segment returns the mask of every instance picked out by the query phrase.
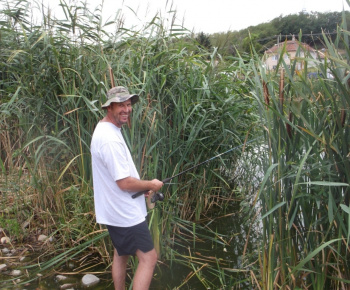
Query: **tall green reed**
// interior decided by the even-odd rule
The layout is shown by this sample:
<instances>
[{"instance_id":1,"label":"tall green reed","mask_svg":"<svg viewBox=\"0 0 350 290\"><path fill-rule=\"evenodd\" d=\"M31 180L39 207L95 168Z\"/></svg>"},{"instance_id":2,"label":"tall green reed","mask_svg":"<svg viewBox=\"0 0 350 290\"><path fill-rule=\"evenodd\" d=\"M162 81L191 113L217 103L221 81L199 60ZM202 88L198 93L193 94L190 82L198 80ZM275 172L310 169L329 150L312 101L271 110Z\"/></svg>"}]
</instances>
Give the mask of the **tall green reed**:
<instances>
[{"instance_id":1,"label":"tall green reed","mask_svg":"<svg viewBox=\"0 0 350 290\"><path fill-rule=\"evenodd\" d=\"M253 92L258 102L266 149L263 158L265 175L258 193L262 212L263 240L261 246L261 276L263 289L282 288L311 287L316 289L325 288L342 288L349 283L348 263L349 259L348 239L349 235L349 222L347 210L349 203L349 128L349 50L348 33L345 22L339 27L337 41L332 43L324 35L324 41L328 52L325 59L312 60L311 56L300 48L294 61L289 66L284 62L285 46L281 52L276 72L267 72L261 60L255 66L252 84L255 88ZM310 68L321 73L317 79L309 79L308 74ZM297 62L303 62L303 70L297 71ZM334 77L328 78L330 72Z\"/></svg>"},{"instance_id":2,"label":"tall green reed","mask_svg":"<svg viewBox=\"0 0 350 290\"><path fill-rule=\"evenodd\" d=\"M1 146L8 148L9 155L16 151L15 157L7 158L1 154L4 176L17 171L11 167L14 161L29 174L21 178L29 178L35 195L30 206L39 216L42 210L49 213L54 225L49 233L58 237L57 246L59 250L71 247L98 236L102 229L94 223L91 171L89 146L94 127L103 114L100 106L105 100L106 93L111 86L111 71L116 85L123 85L142 96L139 104L135 106L130 126L124 128L124 134L142 178L166 178L241 143L250 136L252 115L252 99L244 97L247 92L246 82L236 72L242 69L243 61L235 60L226 63L216 51L209 52L199 48L195 42L187 37L187 31L174 23L167 28L160 17L156 17L141 30L133 31L121 27L117 17L112 23L117 24L114 32L107 32L108 23L103 25L98 11L91 13L82 6L61 4L66 19L58 20L42 11L43 21L42 25L33 25L30 21L28 1L19 1L10 9L2 11L2 32L1 45L3 52L0 63L2 73L1 86L1 124L10 124L17 134L1 140ZM213 205L227 203L232 195L234 185L230 180L229 168L235 166L237 157L235 152L190 173L175 179L173 184L165 188L166 202L159 204L151 214L151 225L157 248L161 254L167 254L167 247L163 247L164 240L171 241L179 219L197 219ZM101 253L110 248L108 244L97 247ZM21 14L20 20L13 16L19 7ZM58 256L63 259L71 255Z\"/></svg>"}]
</instances>

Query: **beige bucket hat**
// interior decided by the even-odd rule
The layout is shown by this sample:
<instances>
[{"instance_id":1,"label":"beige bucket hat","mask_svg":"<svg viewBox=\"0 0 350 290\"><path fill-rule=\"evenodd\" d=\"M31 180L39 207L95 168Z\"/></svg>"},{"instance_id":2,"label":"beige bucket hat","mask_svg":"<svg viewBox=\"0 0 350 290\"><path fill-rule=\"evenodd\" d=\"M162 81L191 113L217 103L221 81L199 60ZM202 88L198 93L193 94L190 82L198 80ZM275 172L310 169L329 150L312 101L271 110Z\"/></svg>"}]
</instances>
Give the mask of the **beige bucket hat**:
<instances>
[{"instance_id":1,"label":"beige bucket hat","mask_svg":"<svg viewBox=\"0 0 350 290\"><path fill-rule=\"evenodd\" d=\"M139 96L136 94L130 94L127 88L122 86L116 86L118 87L114 87L108 91L107 96L107 100L102 106L102 108L106 108L107 107L113 102L114 102L118 103L123 102L131 98L131 101L132 105L139 101Z\"/></svg>"}]
</instances>

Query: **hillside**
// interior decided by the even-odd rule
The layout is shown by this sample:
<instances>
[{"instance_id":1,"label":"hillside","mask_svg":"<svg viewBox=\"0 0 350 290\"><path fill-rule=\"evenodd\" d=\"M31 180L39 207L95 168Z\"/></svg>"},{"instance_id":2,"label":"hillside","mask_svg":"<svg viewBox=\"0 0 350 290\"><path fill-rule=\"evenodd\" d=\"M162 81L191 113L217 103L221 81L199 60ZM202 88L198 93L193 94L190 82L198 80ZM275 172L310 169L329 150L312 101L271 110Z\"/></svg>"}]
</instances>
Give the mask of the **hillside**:
<instances>
[{"instance_id":1,"label":"hillside","mask_svg":"<svg viewBox=\"0 0 350 290\"><path fill-rule=\"evenodd\" d=\"M267 49L279 41L290 40L292 36L302 34L302 41L317 49L324 47L323 33L334 41L336 36L336 31L342 21L342 12L332 12L322 13L318 12L306 13L301 13L297 14L292 14L282 17L278 17L267 23L264 23L237 31L229 31L225 33L215 33L207 36L209 37L212 47L218 47L220 53L225 56L234 56L238 53L249 53L252 42L257 52L262 53ZM350 13L345 10L347 21L350 21Z\"/></svg>"}]
</instances>

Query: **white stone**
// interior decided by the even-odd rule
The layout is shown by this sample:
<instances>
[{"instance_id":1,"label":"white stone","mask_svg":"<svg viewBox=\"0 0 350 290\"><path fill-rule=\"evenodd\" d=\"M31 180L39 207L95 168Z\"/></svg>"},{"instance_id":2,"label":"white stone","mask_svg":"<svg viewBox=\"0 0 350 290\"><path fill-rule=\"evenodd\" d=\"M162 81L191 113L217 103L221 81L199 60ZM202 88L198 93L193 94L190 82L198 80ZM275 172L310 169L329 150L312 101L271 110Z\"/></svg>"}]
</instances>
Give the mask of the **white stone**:
<instances>
[{"instance_id":1,"label":"white stone","mask_svg":"<svg viewBox=\"0 0 350 290\"><path fill-rule=\"evenodd\" d=\"M12 276L18 276L22 274L21 270L13 270L11 273Z\"/></svg>"},{"instance_id":2,"label":"white stone","mask_svg":"<svg viewBox=\"0 0 350 290\"><path fill-rule=\"evenodd\" d=\"M63 280L67 279L67 277L62 275L57 275L56 278L57 282L63 281Z\"/></svg>"},{"instance_id":3,"label":"white stone","mask_svg":"<svg viewBox=\"0 0 350 290\"><path fill-rule=\"evenodd\" d=\"M83 276L82 281L83 286L89 287L94 285L98 283L100 280L99 278L92 274L87 274Z\"/></svg>"},{"instance_id":4,"label":"white stone","mask_svg":"<svg viewBox=\"0 0 350 290\"><path fill-rule=\"evenodd\" d=\"M2 237L0 241L1 241L2 244L7 244L8 243L9 245L10 241L10 238L8 237Z\"/></svg>"},{"instance_id":5,"label":"white stone","mask_svg":"<svg viewBox=\"0 0 350 290\"><path fill-rule=\"evenodd\" d=\"M7 248L4 248L1 250L3 254L7 254L11 251Z\"/></svg>"},{"instance_id":6,"label":"white stone","mask_svg":"<svg viewBox=\"0 0 350 290\"><path fill-rule=\"evenodd\" d=\"M5 264L0 264L0 271L1 271L7 268L7 265Z\"/></svg>"},{"instance_id":7,"label":"white stone","mask_svg":"<svg viewBox=\"0 0 350 290\"><path fill-rule=\"evenodd\" d=\"M60 289L65 289L66 290L73 289L73 290L75 289L71 287L75 285L73 284L64 284L60 286Z\"/></svg>"},{"instance_id":8,"label":"white stone","mask_svg":"<svg viewBox=\"0 0 350 290\"><path fill-rule=\"evenodd\" d=\"M39 235L38 240L38 241L42 242L40 241L45 241L47 238L47 236L45 235Z\"/></svg>"}]
</instances>

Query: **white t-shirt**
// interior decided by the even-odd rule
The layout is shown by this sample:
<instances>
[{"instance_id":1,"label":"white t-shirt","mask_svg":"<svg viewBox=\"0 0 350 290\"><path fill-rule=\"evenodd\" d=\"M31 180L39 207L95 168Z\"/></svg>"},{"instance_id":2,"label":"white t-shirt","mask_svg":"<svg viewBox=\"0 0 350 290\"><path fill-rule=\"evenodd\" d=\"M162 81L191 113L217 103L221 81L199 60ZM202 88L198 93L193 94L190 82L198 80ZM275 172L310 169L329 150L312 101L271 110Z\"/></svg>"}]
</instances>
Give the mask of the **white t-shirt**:
<instances>
[{"instance_id":1,"label":"white t-shirt","mask_svg":"<svg viewBox=\"0 0 350 290\"><path fill-rule=\"evenodd\" d=\"M133 161L129 150L122 135L121 130L113 124L108 122L99 122L96 127L92 137L91 145L94 198L96 221L101 224L123 227L128 227L136 225L144 221L147 214L145 199L142 195L134 199L131 197L135 192L124 191L119 188L116 181L130 176L139 179L139 175Z\"/></svg>"}]
</instances>

